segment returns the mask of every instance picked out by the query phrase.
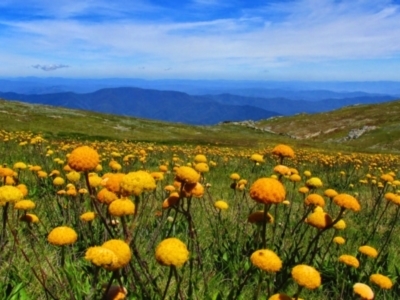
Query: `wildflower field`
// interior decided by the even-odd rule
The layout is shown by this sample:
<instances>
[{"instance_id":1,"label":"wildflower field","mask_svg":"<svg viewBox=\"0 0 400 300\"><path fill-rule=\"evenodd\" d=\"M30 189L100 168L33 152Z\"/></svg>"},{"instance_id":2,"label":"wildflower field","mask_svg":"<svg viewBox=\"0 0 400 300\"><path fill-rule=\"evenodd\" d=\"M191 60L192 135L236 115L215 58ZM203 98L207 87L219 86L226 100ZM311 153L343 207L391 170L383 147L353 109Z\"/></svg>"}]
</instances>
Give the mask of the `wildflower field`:
<instances>
[{"instance_id":1,"label":"wildflower field","mask_svg":"<svg viewBox=\"0 0 400 300\"><path fill-rule=\"evenodd\" d=\"M390 154L339 153L282 144L268 144L254 148L183 145L178 146L124 141L87 141L47 139L29 132L9 132L2 130L0 134L0 299L275 299L398 299L400 294L399 214L400 210L399 155Z\"/></svg>"}]
</instances>

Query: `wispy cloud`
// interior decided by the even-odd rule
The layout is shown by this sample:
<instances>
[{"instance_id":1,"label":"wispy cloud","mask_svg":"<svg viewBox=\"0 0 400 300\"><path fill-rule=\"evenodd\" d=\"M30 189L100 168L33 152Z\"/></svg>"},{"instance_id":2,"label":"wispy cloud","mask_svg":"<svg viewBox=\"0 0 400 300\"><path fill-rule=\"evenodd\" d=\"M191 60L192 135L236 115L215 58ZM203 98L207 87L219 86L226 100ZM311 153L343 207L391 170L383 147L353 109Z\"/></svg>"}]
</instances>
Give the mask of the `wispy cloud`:
<instances>
[{"instance_id":1,"label":"wispy cloud","mask_svg":"<svg viewBox=\"0 0 400 300\"><path fill-rule=\"evenodd\" d=\"M400 58L400 5L392 1L365 0L343 1L324 0L272 1L262 6L238 5L239 1L235 1L235 13L211 13L206 18L207 9L202 10L197 16L193 6L214 7L228 5L226 0L195 0L184 3L178 8L174 0L164 7L146 1L124 2L130 8L125 10L109 1L93 0L82 3L65 0L60 0L56 5L40 6L34 10L45 18L11 19L0 16L0 22L7 30L0 37L0 43L7 47L0 50L0 58L3 51L13 51L25 59L29 57L44 60L48 54L52 60L61 60L65 57L82 68L93 68L104 72L112 66L116 70L125 69L128 73L128 66L137 71L140 66L146 65L145 73L163 69L170 64L175 67L167 73L180 75L185 73L195 75L196 70L202 73L219 74L259 74L268 68L270 74L279 69L286 69L299 64L330 64L336 61L387 60ZM190 20L180 18L179 14L193 16ZM27 2L32 5L45 0Z\"/></svg>"},{"instance_id":2,"label":"wispy cloud","mask_svg":"<svg viewBox=\"0 0 400 300\"><path fill-rule=\"evenodd\" d=\"M40 69L44 71L54 71L61 68L67 68L70 66L61 64L57 64L43 65L38 64L31 66L36 69Z\"/></svg>"}]
</instances>

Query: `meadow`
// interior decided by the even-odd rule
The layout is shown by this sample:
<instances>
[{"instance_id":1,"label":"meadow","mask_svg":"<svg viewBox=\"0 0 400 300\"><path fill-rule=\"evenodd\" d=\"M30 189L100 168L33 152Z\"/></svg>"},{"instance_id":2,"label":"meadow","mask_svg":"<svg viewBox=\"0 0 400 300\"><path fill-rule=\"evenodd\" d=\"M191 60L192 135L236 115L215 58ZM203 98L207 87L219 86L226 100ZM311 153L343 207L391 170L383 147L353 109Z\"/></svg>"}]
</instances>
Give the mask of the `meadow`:
<instances>
[{"instance_id":1,"label":"meadow","mask_svg":"<svg viewBox=\"0 0 400 300\"><path fill-rule=\"evenodd\" d=\"M27 131L1 131L0 136L0 203L1 207L0 238L0 299L249 299L397 299L400 294L399 279L399 218L400 206L399 155L336 151L267 142L250 146L215 146L210 144L139 142L105 139L99 140L47 137Z\"/></svg>"}]
</instances>

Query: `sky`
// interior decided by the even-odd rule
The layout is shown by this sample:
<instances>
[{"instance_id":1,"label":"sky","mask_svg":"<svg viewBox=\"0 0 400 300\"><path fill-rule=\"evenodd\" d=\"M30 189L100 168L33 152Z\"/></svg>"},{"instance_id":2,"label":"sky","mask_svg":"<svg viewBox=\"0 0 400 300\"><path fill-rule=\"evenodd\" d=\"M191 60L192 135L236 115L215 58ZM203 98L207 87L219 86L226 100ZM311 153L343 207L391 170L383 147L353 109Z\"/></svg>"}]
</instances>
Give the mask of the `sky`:
<instances>
[{"instance_id":1,"label":"sky","mask_svg":"<svg viewBox=\"0 0 400 300\"><path fill-rule=\"evenodd\" d=\"M370 81L387 80L400 81L400 0L263 0L117 0L0 0L0 77L29 77L106 78L110 77L156 79L189 79L270 80Z\"/></svg>"}]
</instances>

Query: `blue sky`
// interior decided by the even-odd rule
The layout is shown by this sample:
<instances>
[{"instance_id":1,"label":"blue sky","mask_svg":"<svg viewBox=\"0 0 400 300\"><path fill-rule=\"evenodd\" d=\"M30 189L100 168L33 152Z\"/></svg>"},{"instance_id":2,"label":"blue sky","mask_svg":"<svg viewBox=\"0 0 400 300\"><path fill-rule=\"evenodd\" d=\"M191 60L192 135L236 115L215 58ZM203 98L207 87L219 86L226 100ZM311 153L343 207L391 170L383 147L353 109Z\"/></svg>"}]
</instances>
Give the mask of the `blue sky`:
<instances>
[{"instance_id":1,"label":"blue sky","mask_svg":"<svg viewBox=\"0 0 400 300\"><path fill-rule=\"evenodd\" d=\"M192 79L279 80L391 80L400 81L400 1L380 0L303 0L285 1L195 0L190 1L132 0L79 0L1 0L0 5L0 77L16 77L23 76L88 78L125 77L155 79L171 78Z\"/></svg>"}]
</instances>

